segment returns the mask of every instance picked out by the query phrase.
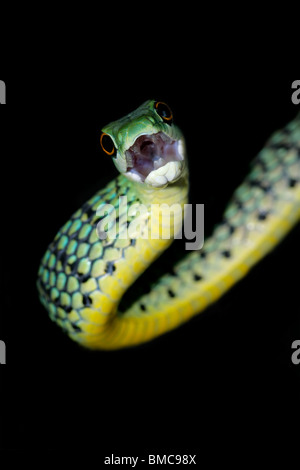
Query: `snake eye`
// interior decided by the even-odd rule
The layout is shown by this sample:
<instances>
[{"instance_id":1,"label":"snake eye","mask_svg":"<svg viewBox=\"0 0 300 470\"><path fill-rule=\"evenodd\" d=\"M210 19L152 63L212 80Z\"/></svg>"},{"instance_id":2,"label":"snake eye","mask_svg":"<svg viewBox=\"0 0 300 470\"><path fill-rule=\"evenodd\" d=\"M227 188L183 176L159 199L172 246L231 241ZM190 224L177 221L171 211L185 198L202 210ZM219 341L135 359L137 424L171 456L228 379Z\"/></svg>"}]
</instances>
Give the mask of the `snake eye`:
<instances>
[{"instance_id":1,"label":"snake eye","mask_svg":"<svg viewBox=\"0 0 300 470\"><path fill-rule=\"evenodd\" d=\"M102 149L107 155L111 156L115 156L116 154L116 150L117 150L111 137L107 134L103 132L102 133L100 137L100 144Z\"/></svg>"},{"instance_id":2,"label":"snake eye","mask_svg":"<svg viewBox=\"0 0 300 470\"><path fill-rule=\"evenodd\" d=\"M171 124L173 119L173 115L171 110L167 104L163 102L159 101L158 101L156 102L155 103L155 108L160 117L166 122L166 123Z\"/></svg>"}]
</instances>

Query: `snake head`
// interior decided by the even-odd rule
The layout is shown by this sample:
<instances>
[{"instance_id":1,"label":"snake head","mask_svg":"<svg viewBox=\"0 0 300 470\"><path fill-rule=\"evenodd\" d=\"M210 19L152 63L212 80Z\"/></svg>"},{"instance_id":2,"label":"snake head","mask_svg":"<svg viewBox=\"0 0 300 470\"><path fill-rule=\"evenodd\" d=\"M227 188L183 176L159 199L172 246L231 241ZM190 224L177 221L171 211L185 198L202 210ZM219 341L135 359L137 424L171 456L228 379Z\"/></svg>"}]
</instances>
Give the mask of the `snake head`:
<instances>
[{"instance_id":1,"label":"snake head","mask_svg":"<svg viewBox=\"0 0 300 470\"><path fill-rule=\"evenodd\" d=\"M185 148L184 139L180 131L173 123L173 115L168 105L160 101L148 100L135 110L124 117L105 126L102 130L100 141L101 146L105 153L111 156L117 169L129 179L148 186L160 188L176 181L182 176L185 165Z\"/></svg>"}]
</instances>

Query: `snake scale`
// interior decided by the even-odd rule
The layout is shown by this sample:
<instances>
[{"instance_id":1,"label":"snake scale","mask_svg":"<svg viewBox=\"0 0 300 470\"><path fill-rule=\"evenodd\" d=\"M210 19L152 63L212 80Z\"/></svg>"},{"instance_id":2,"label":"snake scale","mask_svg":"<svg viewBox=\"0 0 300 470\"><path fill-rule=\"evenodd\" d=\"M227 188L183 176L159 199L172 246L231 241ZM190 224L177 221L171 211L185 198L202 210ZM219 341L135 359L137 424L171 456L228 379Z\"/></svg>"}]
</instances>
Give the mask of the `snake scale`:
<instances>
[{"instance_id":1,"label":"snake scale","mask_svg":"<svg viewBox=\"0 0 300 470\"><path fill-rule=\"evenodd\" d=\"M300 218L300 115L272 136L254 160L245 181L236 189L220 223L205 242L201 250L191 251L168 272L159 279L147 294L142 295L124 313L117 310L119 303L128 288L171 243L182 222L182 210L188 199L188 168L183 135L173 122L172 112L166 103L149 100L128 115L106 126L100 135L100 144L105 154L112 158L120 174L82 206L59 231L41 261L37 284L41 301L48 311L51 318L74 340L87 348L108 350L137 345L150 340L182 324L214 302L239 280L290 231ZM106 227L115 228L117 236L100 239L97 224L105 217L96 210L104 206L109 208L105 215L113 214ZM177 208L166 226L163 209L159 208L162 203ZM139 229L127 236L123 236L131 223L139 220ZM120 196L126 199L127 205L120 204ZM147 207L141 218L140 206ZM142 236L147 229L148 237Z\"/></svg>"}]
</instances>

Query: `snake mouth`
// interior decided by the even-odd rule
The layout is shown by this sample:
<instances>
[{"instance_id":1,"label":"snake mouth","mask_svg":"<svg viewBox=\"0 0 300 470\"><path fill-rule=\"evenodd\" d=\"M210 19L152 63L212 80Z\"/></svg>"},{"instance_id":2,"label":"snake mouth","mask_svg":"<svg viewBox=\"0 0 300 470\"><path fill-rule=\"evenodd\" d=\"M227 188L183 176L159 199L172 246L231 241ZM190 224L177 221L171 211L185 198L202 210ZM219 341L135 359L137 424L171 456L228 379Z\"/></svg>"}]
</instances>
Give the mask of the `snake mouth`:
<instances>
[{"instance_id":1,"label":"snake mouth","mask_svg":"<svg viewBox=\"0 0 300 470\"><path fill-rule=\"evenodd\" d=\"M160 187L175 181L181 176L184 164L183 147L183 141L173 139L161 132L149 135L142 135L137 138L134 143L125 153L127 165L127 169L126 176L136 181L143 182L156 187Z\"/></svg>"}]
</instances>

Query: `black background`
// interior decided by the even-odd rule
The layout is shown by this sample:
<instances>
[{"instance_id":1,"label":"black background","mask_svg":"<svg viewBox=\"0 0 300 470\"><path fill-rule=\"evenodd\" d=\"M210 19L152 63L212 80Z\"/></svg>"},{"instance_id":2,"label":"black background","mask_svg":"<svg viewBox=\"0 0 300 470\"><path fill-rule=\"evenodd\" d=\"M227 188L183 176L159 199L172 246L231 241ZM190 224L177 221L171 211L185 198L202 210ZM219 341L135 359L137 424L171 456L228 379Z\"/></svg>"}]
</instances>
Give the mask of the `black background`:
<instances>
[{"instance_id":1,"label":"black background","mask_svg":"<svg viewBox=\"0 0 300 470\"><path fill-rule=\"evenodd\" d=\"M299 337L299 226L243 280L212 307L177 330L143 346L115 352L90 352L74 344L50 321L37 296L35 282L40 259L59 228L80 205L117 174L113 163L99 151L99 135L102 126L132 110L149 98L163 99L173 110L176 122L186 137L191 177L191 203L205 203L205 232L207 236L218 221L233 191L247 173L249 163L273 131L283 126L300 111L291 101L291 84L297 77L280 78L269 73L268 67L252 77L241 71L210 72L198 62L192 67L188 60L166 59L158 64L150 57L142 63L107 63L105 69L80 64L76 67L37 68L35 73L1 77L7 84L7 107L1 109L1 214L3 239L1 243L1 338L7 344L7 365L2 369L5 398L3 444L10 449L66 449L76 454L79 447L87 452L97 452L100 464L108 454L145 456L149 453L197 453L199 457L210 446L219 448L227 440L229 450L244 443L244 434L249 427L255 427L255 444L264 447L266 433L276 426L279 417L289 416L288 405L299 384L300 367L291 363L291 343ZM184 254L181 242L177 242L144 279L145 285L180 253Z\"/></svg>"}]
</instances>

